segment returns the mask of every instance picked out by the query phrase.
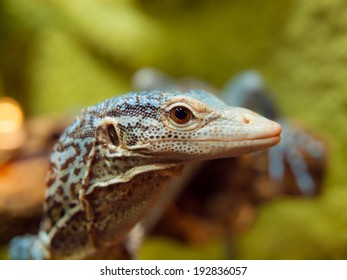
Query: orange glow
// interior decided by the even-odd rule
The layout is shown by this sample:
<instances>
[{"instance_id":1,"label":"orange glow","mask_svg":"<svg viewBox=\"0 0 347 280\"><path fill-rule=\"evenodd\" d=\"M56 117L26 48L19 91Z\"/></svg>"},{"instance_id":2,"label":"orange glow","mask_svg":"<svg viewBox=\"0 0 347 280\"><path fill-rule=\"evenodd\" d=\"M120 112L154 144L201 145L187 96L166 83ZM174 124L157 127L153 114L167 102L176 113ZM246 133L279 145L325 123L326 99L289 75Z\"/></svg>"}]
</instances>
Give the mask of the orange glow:
<instances>
[{"instance_id":1,"label":"orange glow","mask_svg":"<svg viewBox=\"0 0 347 280\"><path fill-rule=\"evenodd\" d=\"M2 98L0 98L0 133L9 133L13 132L17 130L22 126L23 122L23 112L19 104L14 100L10 98L6 97Z\"/></svg>"},{"instance_id":2,"label":"orange glow","mask_svg":"<svg viewBox=\"0 0 347 280\"><path fill-rule=\"evenodd\" d=\"M8 97L0 98L0 151L6 151L17 149L22 146L25 140L26 136L25 131L23 127L23 123L24 119L23 112L18 102ZM1 161L1 154L0 152L0 163Z\"/></svg>"}]
</instances>

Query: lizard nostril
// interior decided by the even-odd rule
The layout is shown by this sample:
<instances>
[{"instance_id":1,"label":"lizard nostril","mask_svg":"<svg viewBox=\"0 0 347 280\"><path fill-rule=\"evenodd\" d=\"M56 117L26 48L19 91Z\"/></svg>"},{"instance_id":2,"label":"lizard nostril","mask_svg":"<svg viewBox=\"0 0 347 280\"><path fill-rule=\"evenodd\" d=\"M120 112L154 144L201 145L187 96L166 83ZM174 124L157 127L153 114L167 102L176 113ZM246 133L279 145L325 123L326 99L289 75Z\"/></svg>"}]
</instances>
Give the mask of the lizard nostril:
<instances>
[{"instance_id":1,"label":"lizard nostril","mask_svg":"<svg viewBox=\"0 0 347 280\"><path fill-rule=\"evenodd\" d=\"M251 122L252 116L249 114L245 113L243 116L243 121L245 124L249 124Z\"/></svg>"}]
</instances>

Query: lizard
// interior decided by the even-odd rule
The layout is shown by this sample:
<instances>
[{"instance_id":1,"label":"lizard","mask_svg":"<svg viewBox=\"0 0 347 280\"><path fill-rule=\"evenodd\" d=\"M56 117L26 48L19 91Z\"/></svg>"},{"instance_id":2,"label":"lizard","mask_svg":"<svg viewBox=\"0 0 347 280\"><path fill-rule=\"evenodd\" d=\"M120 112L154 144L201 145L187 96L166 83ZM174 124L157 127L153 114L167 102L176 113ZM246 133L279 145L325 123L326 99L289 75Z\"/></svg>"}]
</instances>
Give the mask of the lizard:
<instances>
[{"instance_id":1,"label":"lizard","mask_svg":"<svg viewBox=\"0 0 347 280\"><path fill-rule=\"evenodd\" d=\"M161 195L171 178L179 175L186 162L237 156L247 153L266 149L279 143L282 127L277 123L267 119L247 109L236 107L230 107L212 94L198 90L182 91L160 91L134 92L109 99L84 110L59 138L52 151L47 179L47 188L43 211L43 215L38 234L15 237L10 243L9 253L12 259L71 259L104 258L112 247L124 241L129 233L146 215Z\"/></svg>"}]
</instances>

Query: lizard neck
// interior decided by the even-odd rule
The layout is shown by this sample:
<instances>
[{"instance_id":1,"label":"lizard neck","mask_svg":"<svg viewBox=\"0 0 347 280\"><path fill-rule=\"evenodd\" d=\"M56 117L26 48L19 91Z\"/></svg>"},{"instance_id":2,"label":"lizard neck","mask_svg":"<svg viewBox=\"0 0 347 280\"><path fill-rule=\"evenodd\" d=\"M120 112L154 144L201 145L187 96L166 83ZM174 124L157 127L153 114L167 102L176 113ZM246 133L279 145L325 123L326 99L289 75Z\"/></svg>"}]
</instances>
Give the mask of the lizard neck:
<instances>
[{"instance_id":1,"label":"lizard neck","mask_svg":"<svg viewBox=\"0 0 347 280\"><path fill-rule=\"evenodd\" d=\"M171 178L178 175L182 169L182 165L171 165L157 169L153 169L134 174L129 181L123 182L110 181L108 185L101 186L94 185L94 191L80 194L80 204L68 213L70 221L80 221L80 223L69 222L59 225L59 230L55 230L55 226L50 232L50 254L53 259L69 258L71 259L92 256L97 252L101 252L125 239L127 234L132 227L146 215L168 185ZM73 240L73 244L66 244L66 240L71 236L71 232L75 232L77 238ZM60 241L65 239L65 243ZM71 251L66 249L71 247ZM54 204L50 207L54 208Z\"/></svg>"},{"instance_id":2,"label":"lizard neck","mask_svg":"<svg viewBox=\"0 0 347 280\"><path fill-rule=\"evenodd\" d=\"M147 171L134 174L130 180L126 182L113 182L105 187L99 187L99 189L86 194L85 198L87 209L92 210L87 212L87 219L92 221L92 234L94 239L98 246L113 244L123 238L132 227L147 214L149 210L158 199L169 182L170 178L176 176L181 172L182 166L175 165L168 168Z\"/></svg>"}]
</instances>

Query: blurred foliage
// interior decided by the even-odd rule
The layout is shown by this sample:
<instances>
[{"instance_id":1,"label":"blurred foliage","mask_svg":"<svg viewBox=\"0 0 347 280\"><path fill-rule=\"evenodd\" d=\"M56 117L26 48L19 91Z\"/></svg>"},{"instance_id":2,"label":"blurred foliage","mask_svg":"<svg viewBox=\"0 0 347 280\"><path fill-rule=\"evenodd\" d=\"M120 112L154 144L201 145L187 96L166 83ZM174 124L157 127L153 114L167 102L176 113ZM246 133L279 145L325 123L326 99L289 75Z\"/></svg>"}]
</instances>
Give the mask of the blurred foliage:
<instances>
[{"instance_id":1,"label":"blurred foliage","mask_svg":"<svg viewBox=\"0 0 347 280\"><path fill-rule=\"evenodd\" d=\"M8 258L7 252L7 248L0 248L0 260L7 260Z\"/></svg>"},{"instance_id":2,"label":"blurred foliage","mask_svg":"<svg viewBox=\"0 0 347 280\"><path fill-rule=\"evenodd\" d=\"M231 2L223 1L146 1L106 0L100 1L64 0L54 1L32 0L28 1L4 0L2 9L4 14L5 38L8 47L2 51L1 69L6 81L16 81L16 83L5 83L6 94L21 96L29 114L44 114L60 112L69 108L84 106L128 90L130 78L134 71L143 66L155 66L176 76L193 75L208 79L220 85L235 72L243 68L262 66L275 47L278 40L279 30L286 11L287 2L264 5L261 1L251 1L245 6L241 0Z\"/></svg>"},{"instance_id":3,"label":"blurred foliage","mask_svg":"<svg viewBox=\"0 0 347 280\"><path fill-rule=\"evenodd\" d=\"M244 259L347 259L347 224L346 205L347 193L345 188L331 190L320 199L310 200L301 199L293 200L287 199L265 206L257 220L256 224L253 229L240 239L237 244L238 248L238 257Z\"/></svg>"},{"instance_id":4,"label":"blurred foliage","mask_svg":"<svg viewBox=\"0 0 347 280\"><path fill-rule=\"evenodd\" d=\"M298 1L292 15L292 19L288 23L283 30L283 44L276 53L274 59L274 71L271 84L281 93L279 97L283 110L286 114L304 122L309 126L316 130L324 133L331 149L331 157L328 176L325 186L326 192L322 197L312 201L292 200L278 202L265 208L252 231L243 239L240 248L240 258L269 258L273 259L290 258L321 258L326 259L347 258L347 208L345 203L347 196L346 184L347 180L346 166L347 150L347 130L345 124L347 117L347 85L345 81L347 64L347 14L343 12L347 7L346 1L338 0L321 0L313 2L305 1Z\"/></svg>"},{"instance_id":5,"label":"blurred foliage","mask_svg":"<svg viewBox=\"0 0 347 280\"><path fill-rule=\"evenodd\" d=\"M142 66L154 66L174 76L194 75L221 86L231 75L248 68L255 68L265 75L273 89L280 107L286 116L299 120L307 126L324 135L331 148L330 168L323 197L315 199L289 199L275 202L264 207L253 229L238 240L238 258L347 258L347 209L345 205L347 174L345 170L347 154L347 130L344 122L347 118L347 86L345 79L347 64L347 2L342 0L324 0L310 1L288 0L283 1L237 0L230 1L186 0L136 0L32 0L28 1L2 0L0 4L0 95L12 95L24 105L27 115L54 114L70 111L115 95L131 90L130 81L132 74ZM171 242L152 241L144 246L144 255L152 256L151 247L162 247L161 252L166 255L166 248L176 257ZM181 256L189 258L190 254L186 251Z\"/></svg>"},{"instance_id":6,"label":"blurred foliage","mask_svg":"<svg viewBox=\"0 0 347 280\"><path fill-rule=\"evenodd\" d=\"M187 246L177 241L165 238L149 238L141 249L139 256L140 259L159 259L163 260L178 259L189 259L193 260L195 259L199 260L214 259L216 260L225 258L225 251L222 246L221 242L215 240L201 246Z\"/></svg>"}]
</instances>

